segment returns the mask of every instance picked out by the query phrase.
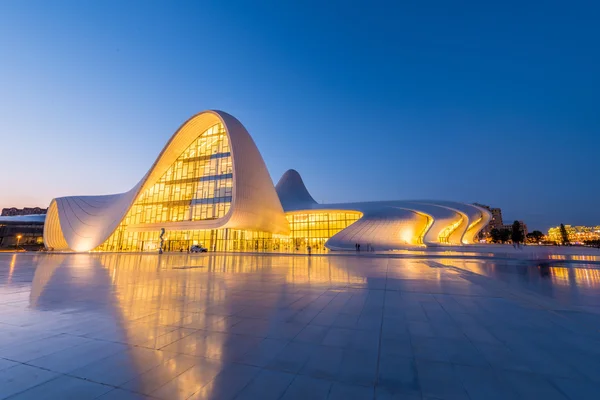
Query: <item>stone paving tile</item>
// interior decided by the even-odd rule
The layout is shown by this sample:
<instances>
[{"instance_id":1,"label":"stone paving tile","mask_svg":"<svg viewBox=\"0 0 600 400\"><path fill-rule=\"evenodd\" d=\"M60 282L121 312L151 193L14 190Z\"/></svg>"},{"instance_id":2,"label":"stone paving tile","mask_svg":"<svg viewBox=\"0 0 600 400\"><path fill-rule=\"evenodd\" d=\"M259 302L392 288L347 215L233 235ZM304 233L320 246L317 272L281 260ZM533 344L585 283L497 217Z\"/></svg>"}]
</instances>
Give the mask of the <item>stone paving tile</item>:
<instances>
[{"instance_id":1,"label":"stone paving tile","mask_svg":"<svg viewBox=\"0 0 600 400\"><path fill-rule=\"evenodd\" d=\"M377 386L387 390L393 393L417 394L421 392L417 372L415 361L413 358L400 357L394 355L382 354L379 361Z\"/></svg>"},{"instance_id":2,"label":"stone paving tile","mask_svg":"<svg viewBox=\"0 0 600 400\"><path fill-rule=\"evenodd\" d=\"M13 367L20 364L17 362L8 360L0 358L0 371Z\"/></svg>"},{"instance_id":3,"label":"stone paving tile","mask_svg":"<svg viewBox=\"0 0 600 400\"><path fill-rule=\"evenodd\" d=\"M111 390L103 395L96 398L99 400L145 400L149 398L141 394L128 391L121 389L117 388Z\"/></svg>"},{"instance_id":4,"label":"stone paving tile","mask_svg":"<svg viewBox=\"0 0 600 400\"><path fill-rule=\"evenodd\" d=\"M457 375L465 389L469 397L479 399L499 399L514 399L518 398L517 394L511 387L507 386L500 375L490 368L485 368L461 365L454 367Z\"/></svg>"},{"instance_id":5,"label":"stone paving tile","mask_svg":"<svg viewBox=\"0 0 600 400\"><path fill-rule=\"evenodd\" d=\"M307 324L293 339L294 341L307 343L320 344L328 333L329 327Z\"/></svg>"},{"instance_id":6,"label":"stone paving tile","mask_svg":"<svg viewBox=\"0 0 600 400\"><path fill-rule=\"evenodd\" d=\"M281 398L281 400L303 400L307 399L316 400L326 400L329 396L332 383L331 381L313 378L305 376L297 375L294 379Z\"/></svg>"},{"instance_id":7,"label":"stone paving tile","mask_svg":"<svg viewBox=\"0 0 600 400\"><path fill-rule=\"evenodd\" d=\"M112 355L97 361L94 361L68 373L68 375L81 378L95 382L115 386L119 386L128 382L150 370L177 356L177 354L164 352L143 348L131 348L126 351Z\"/></svg>"},{"instance_id":8,"label":"stone paving tile","mask_svg":"<svg viewBox=\"0 0 600 400\"><path fill-rule=\"evenodd\" d=\"M422 360L417 360L416 364L418 380L420 389L423 396L427 397L451 400L455 400L470 399L453 365L449 364Z\"/></svg>"},{"instance_id":9,"label":"stone paving tile","mask_svg":"<svg viewBox=\"0 0 600 400\"><path fill-rule=\"evenodd\" d=\"M532 370L528 363L523 359L520 356L505 345L501 344L500 345L481 343L475 343L474 345L481 353L489 364L494 368L511 371L528 372L532 372Z\"/></svg>"},{"instance_id":10,"label":"stone paving tile","mask_svg":"<svg viewBox=\"0 0 600 400\"><path fill-rule=\"evenodd\" d=\"M466 339L429 338L421 337L416 337L411 339L413 347L413 351L416 358L430 361L451 363L456 364L488 367L489 364L483 355L473 343Z\"/></svg>"},{"instance_id":11,"label":"stone paving tile","mask_svg":"<svg viewBox=\"0 0 600 400\"><path fill-rule=\"evenodd\" d=\"M205 385L212 381L226 366L219 361L207 359L198 359L193 366L173 378L166 383L150 393L152 397L168 400L181 398L186 399L202 389Z\"/></svg>"},{"instance_id":12,"label":"stone paving tile","mask_svg":"<svg viewBox=\"0 0 600 400\"><path fill-rule=\"evenodd\" d=\"M502 379L515 392L524 399L564 400L569 398L556 386L552 384L548 379L543 376L530 373L526 373L510 371L501 372Z\"/></svg>"},{"instance_id":13,"label":"stone paving tile","mask_svg":"<svg viewBox=\"0 0 600 400\"><path fill-rule=\"evenodd\" d=\"M253 400L257 399L270 400L275 400L280 398L288 388L294 379L296 375L278 371L262 370L247 386L243 388L241 392L235 399L244 400Z\"/></svg>"},{"instance_id":14,"label":"stone paving tile","mask_svg":"<svg viewBox=\"0 0 600 400\"><path fill-rule=\"evenodd\" d=\"M597 399L600 392L600 384L593 382L579 381L560 378L550 379L555 386L570 399L585 400L593 400Z\"/></svg>"},{"instance_id":15,"label":"stone paving tile","mask_svg":"<svg viewBox=\"0 0 600 400\"><path fill-rule=\"evenodd\" d=\"M374 388L371 386L358 386L349 384L341 383L333 383L330 392L328 399L331 400L372 400L374 397Z\"/></svg>"},{"instance_id":16,"label":"stone paving tile","mask_svg":"<svg viewBox=\"0 0 600 400\"><path fill-rule=\"evenodd\" d=\"M155 367L143 373L138 375L133 379L120 386L123 389L140 393L150 395L161 387L167 384L181 374L190 369L200 360L195 357L180 354L161 363Z\"/></svg>"},{"instance_id":17,"label":"stone paving tile","mask_svg":"<svg viewBox=\"0 0 600 400\"><path fill-rule=\"evenodd\" d=\"M10 360L21 362L27 362L33 360L77 346L85 343L89 343L93 340L64 334L59 334L54 336L25 343L17 344L0 349L0 357Z\"/></svg>"},{"instance_id":18,"label":"stone paving tile","mask_svg":"<svg viewBox=\"0 0 600 400\"><path fill-rule=\"evenodd\" d=\"M153 349L161 349L186 337L199 331L195 329L185 328L176 328L167 332L157 336L145 342L138 344L138 346L145 347Z\"/></svg>"},{"instance_id":19,"label":"stone paving tile","mask_svg":"<svg viewBox=\"0 0 600 400\"><path fill-rule=\"evenodd\" d=\"M28 361L27 364L62 373L67 373L84 366L94 361L96 361L117 353L121 353L127 349L126 345L118 343L99 341L92 341L38 358Z\"/></svg>"},{"instance_id":20,"label":"stone paving tile","mask_svg":"<svg viewBox=\"0 0 600 400\"><path fill-rule=\"evenodd\" d=\"M212 380L189 398L191 400L204 400L208 399L223 400L233 399L237 395L256 377L261 370L257 367L232 363L224 367L219 374L215 376Z\"/></svg>"},{"instance_id":21,"label":"stone paving tile","mask_svg":"<svg viewBox=\"0 0 600 400\"><path fill-rule=\"evenodd\" d=\"M346 349L343 355L341 365L337 375L337 380L347 383L371 386L375 384L377 377L377 369L378 359L377 354L358 350Z\"/></svg>"},{"instance_id":22,"label":"stone paving tile","mask_svg":"<svg viewBox=\"0 0 600 400\"><path fill-rule=\"evenodd\" d=\"M58 373L22 364L3 370L0 374L0 398L3 399L12 395L25 391L43 383L57 377Z\"/></svg>"},{"instance_id":23,"label":"stone paving tile","mask_svg":"<svg viewBox=\"0 0 600 400\"><path fill-rule=\"evenodd\" d=\"M308 375L312 377L326 379L336 379L340 372L345 352L343 349L325 346L318 346L310 355L307 361L302 368L299 373L304 375Z\"/></svg>"},{"instance_id":24,"label":"stone paving tile","mask_svg":"<svg viewBox=\"0 0 600 400\"><path fill-rule=\"evenodd\" d=\"M480 259L337 256L220 255L84 254L43 255L15 254L11 273L12 255L0 254L0 398L95 398L232 399L236 398L421 399L500 399L523 398L565 399L596 398L600 390L600 283L590 271L576 265L552 267L557 279L541 276L537 267L510 260ZM199 264L207 268L182 271L171 266Z\"/></svg>"},{"instance_id":25,"label":"stone paving tile","mask_svg":"<svg viewBox=\"0 0 600 400\"><path fill-rule=\"evenodd\" d=\"M246 352L235 357L233 361L260 367L265 367L270 364L281 351L288 345L289 341L284 339L276 339L266 338L253 346Z\"/></svg>"},{"instance_id":26,"label":"stone paving tile","mask_svg":"<svg viewBox=\"0 0 600 400\"><path fill-rule=\"evenodd\" d=\"M80 400L95 399L113 390L115 388L108 386L88 381L81 379L63 375L56 378L29 389L14 396L10 399L19 400L58 399L71 400Z\"/></svg>"},{"instance_id":27,"label":"stone paving tile","mask_svg":"<svg viewBox=\"0 0 600 400\"><path fill-rule=\"evenodd\" d=\"M275 357L267 364L267 368L292 373L298 373L310 358L319 348L319 346L314 344L294 342L289 342L281 351L277 353Z\"/></svg>"}]
</instances>

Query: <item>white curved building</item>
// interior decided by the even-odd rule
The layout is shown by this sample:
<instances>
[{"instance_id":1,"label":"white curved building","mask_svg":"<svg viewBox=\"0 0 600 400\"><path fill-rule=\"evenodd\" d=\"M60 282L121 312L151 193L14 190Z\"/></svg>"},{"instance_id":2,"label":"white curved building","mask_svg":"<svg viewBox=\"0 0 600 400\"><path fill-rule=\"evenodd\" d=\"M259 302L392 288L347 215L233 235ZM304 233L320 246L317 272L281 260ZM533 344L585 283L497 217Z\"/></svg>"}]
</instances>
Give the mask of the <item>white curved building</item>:
<instances>
[{"instance_id":1,"label":"white curved building","mask_svg":"<svg viewBox=\"0 0 600 400\"><path fill-rule=\"evenodd\" d=\"M120 194L100 196L73 196L53 199L49 207L44 230L44 242L48 248L66 251L156 251L161 247L168 251L187 250L191 245L200 244L212 251L235 251L304 250L309 244L313 249L353 250L356 244L369 245L378 250L398 249L417 246L456 245L473 243L476 235L489 221L491 216L487 210L468 204L440 201L394 201L336 204L319 204L313 199L296 170L286 171L275 188L255 143L241 123L232 116L221 111L206 111L196 115L184 123L170 139L148 172L130 191Z\"/></svg>"}]
</instances>

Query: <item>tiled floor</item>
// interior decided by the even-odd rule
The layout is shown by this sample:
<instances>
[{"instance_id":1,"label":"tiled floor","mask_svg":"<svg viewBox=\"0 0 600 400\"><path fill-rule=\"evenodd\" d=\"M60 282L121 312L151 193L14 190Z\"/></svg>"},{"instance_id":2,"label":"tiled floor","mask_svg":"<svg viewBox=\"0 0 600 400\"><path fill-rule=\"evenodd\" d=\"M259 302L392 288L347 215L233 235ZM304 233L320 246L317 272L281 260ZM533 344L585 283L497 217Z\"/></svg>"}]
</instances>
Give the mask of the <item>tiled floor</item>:
<instances>
[{"instance_id":1,"label":"tiled floor","mask_svg":"<svg viewBox=\"0 0 600 400\"><path fill-rule=\"evenodd\" d=\"M600 391L600 270L591 265L566 264L539 267L523 261L500 259L406 257L243 255L58 255L0 254L0 398L23 399L54 399L332 399L598 399Z\"/></svg>"}]
</instances>

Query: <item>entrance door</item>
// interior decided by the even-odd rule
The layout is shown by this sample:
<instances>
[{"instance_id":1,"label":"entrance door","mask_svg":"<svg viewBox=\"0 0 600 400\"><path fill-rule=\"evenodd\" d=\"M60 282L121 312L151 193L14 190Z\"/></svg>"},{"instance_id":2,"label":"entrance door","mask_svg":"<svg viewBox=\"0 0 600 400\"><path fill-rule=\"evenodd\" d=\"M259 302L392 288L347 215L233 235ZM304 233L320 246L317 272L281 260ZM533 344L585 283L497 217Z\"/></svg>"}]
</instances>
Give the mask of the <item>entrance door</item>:
<instances>
[{"instance_id":1,"label":"entrance door","mask_svg":"<svg viewBox=\"0 0 600 400\"><path fill-rule=\"evenodd\" d=\"M189 243L189 239L188 241L184 240L171 240L166 243L166 245L167 251L174 252L182 252L180 251L186 252L189 248L190 244Z\"/></svg>"}]
</instances>

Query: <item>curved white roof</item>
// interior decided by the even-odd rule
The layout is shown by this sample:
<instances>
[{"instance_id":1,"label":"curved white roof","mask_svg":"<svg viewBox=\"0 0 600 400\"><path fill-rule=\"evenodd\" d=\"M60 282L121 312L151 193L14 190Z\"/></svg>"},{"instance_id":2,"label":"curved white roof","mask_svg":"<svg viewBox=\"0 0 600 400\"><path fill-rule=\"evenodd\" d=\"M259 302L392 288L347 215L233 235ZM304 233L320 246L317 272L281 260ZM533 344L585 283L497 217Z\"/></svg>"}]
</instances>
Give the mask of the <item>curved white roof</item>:
<instances>
[{"instance_id":1,"label":"curved white roof","mask_svg":"<svg viewBox=\"0 0 600 400\"><path fill-rule=\"evenodd\" d=\"M289 227L265 164L254 142L242 124L232 116L222 111L205 111L194 116L184 123L170 139L148 172L130 191L120 194L101 196L74 196L58 198L51 201L44 231L44 239L46 246L59 250L88 251L100 246L115 230L137 198L156 182L191 143L208 128L217 123L222 123L228 136L231 149L233 169L233 191L231 207L224 217L212 220L170 222L157 224L145 224L144 229L157 231L161 228L172 230L227 228L245 229L285 234L289 232Z\"/></svg>"},{"instance_id":2,"label":"curved white roof","mask_svg":"<svg viewBox=\"0 0 600 400\"><path fill-rule=\"evenodd\" d=\"M46 246L59 250L90 251L103 244L120 225L136 201L160 180L165 173L190 145L212 126L222 124L227 136L231 152L231 204L227 213L218 219L188 220L169 222L132 224L124 227L133 231L158 231L162 228L173 231L231 228L282 234L289 234L289 226L284 212L313 212L321 210L349 210L363 213L361 218L329 239L325 245L333 249L353 249L356 243L369 244L378 249L395 249L410 246L456 245L473 243L476 235L492 218L487 210L473 205L448 201L416 200L319 204L311 196L298 172L289 169L274 187L263 160L254 142L242 124L232 116L222 111L204 111L190 118L172 136L144 177L127 193L99 196L72 196L53 199L49 207L44 228L44 239Z\"/></svg>"},{"instance_id":3,"label":"curved white roof","mask_svg":"<svg viewBox=\"0 0 600 400\"><path fill-rule=\"evenodd\" d=\"M353 249L356 243L363 245L369 244L379 250L401 249L408 246L423 245L429 246L448 245L457 245L474 243L475 236L491 220L491 214L486 210L470 204L447 201L425 200L380 201L325 204L318 204L311 196L297 170L288 170L282 177L276 186L285 212L311 212L333 210L345 210L361 212L363 214L361 218L331 238L325 245L331 249Z\"/></svg>"},{"instance_id":4,"label":"curved white roof","mask_svg":"<svg viewBox=\"0 0 600 400\"><path fill-rule=\"evenodd\" d=\"M318 204L309 193L299 173L295 169L290 169L284 173L275 187L280 201L284 209L289 211L290 210L306 208Z\"/></svg>"}]
</instances>

